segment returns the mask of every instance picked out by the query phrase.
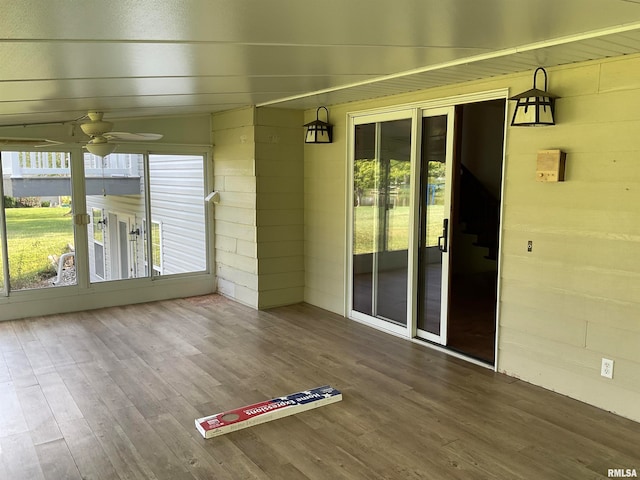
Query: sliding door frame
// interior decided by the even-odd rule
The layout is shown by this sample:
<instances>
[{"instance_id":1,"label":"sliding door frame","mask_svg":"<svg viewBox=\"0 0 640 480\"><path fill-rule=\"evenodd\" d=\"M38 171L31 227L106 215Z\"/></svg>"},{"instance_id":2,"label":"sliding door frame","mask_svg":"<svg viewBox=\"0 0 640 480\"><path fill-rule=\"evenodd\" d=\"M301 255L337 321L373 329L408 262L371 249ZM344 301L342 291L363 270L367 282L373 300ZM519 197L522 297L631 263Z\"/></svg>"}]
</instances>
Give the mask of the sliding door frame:
<instances>
[{"instance_id":1,"label":"sliding door frame","mask_svg":"<svg viewBox=\"0 0 640 480\"><path fill-rule=\"evenodd\" d=\"M487 366L471 358L447 349L446 342L441 346L437 345L437 339L417 338L418 252L417 248L419 239L417 226L419 221L419 167L420 160L417 147L421 144L421 124L423 113L443 108L451 112L448 121L448 135L447 142L453 142L455 122L455 106L464 104L509 98L509 89L498 89L489 91L472 93L383 107L376 109L351 112L347 114L346 191L346 206L345 293L344 311L348 318L398 336L429 345L433 348L480 365ZM353 220L355 129L356 125L408 118L412 117L411 185L410 192L412 207L409 223L409 253L407 304L407 327L397 325L357 312L353 310ZM500 305L499 300L496 309L495 360L492 368L496 371L498 364L498 352ZM502 166L503 170L501 190L501 198L504 198L504 187L506 175L505 153L507 149L507 126L505 122ZM500 299L502 260L499 256L498 261L498 299ZM508 118L508 105L505 101L505 118ZM499 242L502 242L502 229L499 233ZM502 211L501 207L500 223L502 226ZM444 335L446 339L446 321ZM453 167L451 160L449 168Z\"/></svg>"}]
</instances>

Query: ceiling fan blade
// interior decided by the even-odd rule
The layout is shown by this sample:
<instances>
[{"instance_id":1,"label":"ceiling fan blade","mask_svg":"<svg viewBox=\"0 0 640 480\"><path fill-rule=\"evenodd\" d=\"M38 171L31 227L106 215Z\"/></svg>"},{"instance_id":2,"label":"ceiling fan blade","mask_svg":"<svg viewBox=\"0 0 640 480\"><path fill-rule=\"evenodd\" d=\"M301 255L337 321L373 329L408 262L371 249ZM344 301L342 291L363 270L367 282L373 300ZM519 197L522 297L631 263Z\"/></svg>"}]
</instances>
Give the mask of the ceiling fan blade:
<instances>
[{"instance_id":1,"label":"ceiling fan blade","mask_svg":"<svg viewBox=\"0 0 640 480\"><path fill-rule=\"evenodd\" d=\"M40 147L56 145L61 145L66 142L62 142L43 138L31 138L9 137L0 137L0 146L5 145L29 145L37 147Z\"/></svg>"},{"instance_id":2,"label":"ceiling fan blade","mask_svg":"<svg viewBox=\"0 0 640 480\"><path fill-rule=\"evenodd\" d=\"M148 141L155 141L160 139L164 136L162 134L148 133L140 133L118 132L108 132L103 135L110 140L123 141L139 141L143 142Z\"/></svg>"}]
</instances>

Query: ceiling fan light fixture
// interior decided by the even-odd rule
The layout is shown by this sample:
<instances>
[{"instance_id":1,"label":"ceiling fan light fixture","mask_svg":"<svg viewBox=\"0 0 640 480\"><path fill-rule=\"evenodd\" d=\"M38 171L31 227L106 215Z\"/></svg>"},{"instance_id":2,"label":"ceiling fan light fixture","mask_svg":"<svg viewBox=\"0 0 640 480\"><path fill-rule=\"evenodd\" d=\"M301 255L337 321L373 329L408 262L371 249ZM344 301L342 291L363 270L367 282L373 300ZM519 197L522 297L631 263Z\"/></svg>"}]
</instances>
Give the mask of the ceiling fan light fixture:
<instances>
[{"instance_id":1,"label":"ceiling fan light fixture","mask_svg":"<svg viewBox=\"0 0 640 480\"><path fill-rule=\"evenodd\" d=\"M116 144L112 144L108 142L106 138L101 136L96 137L91 139L86 145L86 149L91 153L96 156L103 157L113 153L116 147Z\"/></svg>"}]
</instances>

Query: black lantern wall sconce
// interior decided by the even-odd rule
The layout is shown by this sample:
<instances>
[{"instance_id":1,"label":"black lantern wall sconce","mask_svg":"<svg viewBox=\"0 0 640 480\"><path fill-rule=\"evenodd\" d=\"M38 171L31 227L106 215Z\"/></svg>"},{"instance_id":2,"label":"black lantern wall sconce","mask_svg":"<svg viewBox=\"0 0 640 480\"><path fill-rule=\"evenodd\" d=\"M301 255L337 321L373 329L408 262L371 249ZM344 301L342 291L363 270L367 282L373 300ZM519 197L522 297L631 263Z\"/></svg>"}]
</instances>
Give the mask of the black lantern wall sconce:
<instances>
[{"instance_id":1,"label":"black lantern wall sconce","mask_svg":"<svg viewBox=\"0 0 640 480\"><path fill-rule=\"evenodd\" d=\"M557 97L546 91L547 87L547 74L544 68L540 67L535 70L533 80L533 88L527 91L511 97L510 100L516 101L515 111L511 123L512 126L544 126L555 125L555 100ZM544 90L539 90L536 86L536 79L539 72L542 72L544 76Z\"/></svg>"},{"instance_id":2,"label":"black lantern wall sconce","mask_svg":"<svg viewBox=\"0 0 640 480\"><path fill-rule=\"evenodd\" d=\"M140 228L136 227L137 228L132 228L132 229L129 233L129 240L133 242L137 240L141 233Z\"/></svg>"},{"instance_id":3,"label":"black lantern wall sconce","mask_svg":"<svg viewBox=\"0 0 640 480\"><path fill-rule=\"evenodd\" d=\"M328 111L326 107L322 106L317 109L316 118L317 119L304 125L306 127L305 142L314 144L321 143L332 143L332 125L328 123ZM324 109L326 113L326 122L319 120L319 113L321 109Z\"/></svg>"}]
</instances>

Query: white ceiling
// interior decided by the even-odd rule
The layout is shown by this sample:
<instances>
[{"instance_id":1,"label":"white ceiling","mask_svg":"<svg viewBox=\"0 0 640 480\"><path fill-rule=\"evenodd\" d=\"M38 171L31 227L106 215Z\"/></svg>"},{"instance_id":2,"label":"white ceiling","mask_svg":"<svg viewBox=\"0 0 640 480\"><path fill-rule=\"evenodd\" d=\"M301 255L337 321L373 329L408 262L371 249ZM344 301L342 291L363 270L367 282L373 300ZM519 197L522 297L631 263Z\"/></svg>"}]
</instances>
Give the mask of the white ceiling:
<instances>
[{"instance_id":1,"label":"white ceiling","mask_svg":"<svg viewBox=\"0 0 640 480\"><path fill-rule=\"evenodd\" d=\"M220 111L253 104L304 108L357 100L518 71L640 51L640 0L328 0L312 2L297 0L0 0L0 125L76 119L88 110L106 111L109 118L179 115Z\"/></svg>"}]
</instances>

